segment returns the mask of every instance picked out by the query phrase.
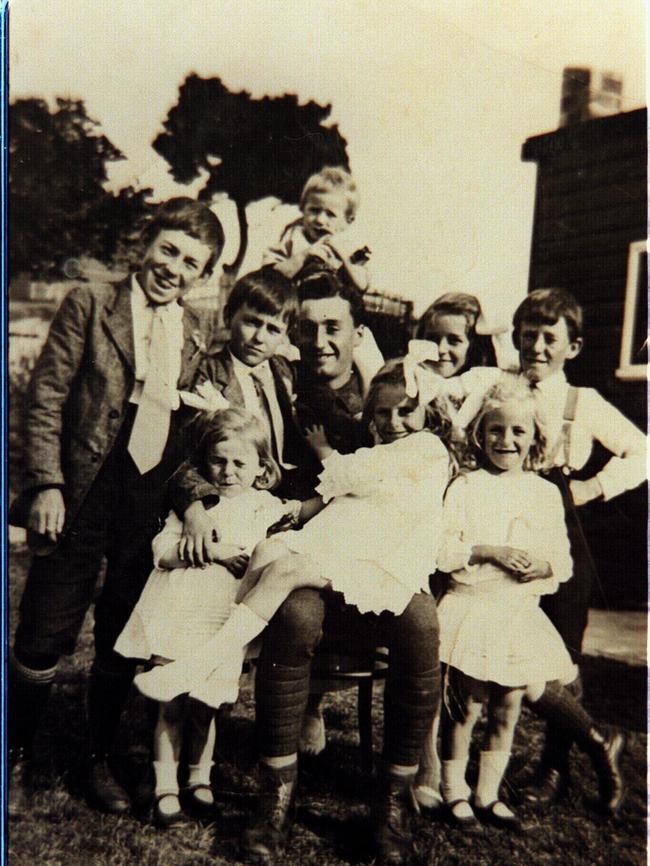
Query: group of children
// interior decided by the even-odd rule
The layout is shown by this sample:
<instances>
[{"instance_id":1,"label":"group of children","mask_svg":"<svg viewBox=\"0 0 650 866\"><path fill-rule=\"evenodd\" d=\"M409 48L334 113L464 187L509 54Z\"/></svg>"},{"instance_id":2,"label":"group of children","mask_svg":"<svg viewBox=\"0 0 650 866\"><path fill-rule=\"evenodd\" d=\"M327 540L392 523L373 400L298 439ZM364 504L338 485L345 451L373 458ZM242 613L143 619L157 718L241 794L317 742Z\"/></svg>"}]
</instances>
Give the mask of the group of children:
<instances>
[{"instance_id":1,"label":"group of children","mask_svg":"<svg viewBox=\"0 0 650 866\"><path fill-rule=\"evenodd\" d=\"M217 353L206 353L184 400L198 414L191 426L196 449L170 482L173 509L153 543L154 568L114 647L121 656L149 663L135 679L140 692L160 703L154 737L155 819L164 828L182 820L178 770L184 729L188 732L186 795L195 810L207 814L213 807L210 776L215 739L214 708L236 700L243 658L256 655L268 622L291 593L305 586L339 594L362 613L401 615L415 594L429 591L429 578L436 570L449 576L439 601L440 653L444 677L440 748L437 714L424 747L413 790L422 807L446 807L450 821L470 830L481 821L507 827L518 827L518 817L499 795L523 698L554 727L548 738L577 743L590 756L599 780L601 805L616 812L624 795L620 769L623 735L602 733L573 694L590 590L581 558L578 507L594 498L608 499L644 481L645 436L593 390L569 386L563 368L582 349L582 311L563 289L532 291L515 313L512 336L522 364L519 371L499 371L489 336L480 333L481 308L473 296L451 292L438 298L422 316L406 356L371 368L370 382L352 378L350 370L364 371L362 324L317 313L296 323L299 298L309 304L309 280L325 271L349 287L337 297L343 305L368 285L366 248L346 247L344 230L354 219L358 198L350 175L331 167L308 180L301 201L302 217L286 229L278 245L265 254L264 267L238 281L225 307L230 341ZM325 377L335 410L325 419L300 411L293 368L282 353L293 334L313 377ZM466 774L472 731L485 705L488 716L475 791L469 791ZM559 793L568 756L547 748L540 782ZM571 476L585 465L595 439L609 449L613 458L596 477L577 481ZM570 583L582 588L561 596ZM555 607L539 603L553 596Z\"/></svg>"}]
</instances>

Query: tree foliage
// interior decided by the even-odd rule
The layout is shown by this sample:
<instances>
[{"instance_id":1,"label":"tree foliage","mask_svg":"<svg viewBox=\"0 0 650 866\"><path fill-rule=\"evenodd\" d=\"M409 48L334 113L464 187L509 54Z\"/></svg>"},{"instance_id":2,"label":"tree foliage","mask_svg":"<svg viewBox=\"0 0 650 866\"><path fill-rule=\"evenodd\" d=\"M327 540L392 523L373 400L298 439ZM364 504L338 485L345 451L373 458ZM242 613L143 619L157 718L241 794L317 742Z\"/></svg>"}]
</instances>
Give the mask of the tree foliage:
<instances>
[{"instance_id":1,"label":"tree foliage","mask_svg":"<svg viewBox=\"0 0 650 866\"><path fill-rule=\"evenodd\" d=\"M272 195L285 203L298 203L302 187L309 176L326 165L338 165L348 168L346 142L335 125L323 125L330 113L331 105L322 106L313 101L300 105L296 96L288 94L278 97L253 98L249 92L231 93L218 78L203 79L192 73L180 87L178 102L170 111L163 125L165 130L153 141L153 147L169 163L174 179L182 183L192 182L204 170L210 175L198 198L209 201L216 192L226 193L236 204L240 226L240 247L235 261L230 267L236 273L246 253L248 230L245 208L250 203Z\"/></svg>"},{"instance_id":2,"label":"tree foliage","mask_svg":"<svg viewBox=\"0 0 650 866\"><path fill-rule=\"evenodd\" d=\"M43 276L58 274L65 259L92 256L109 261L123 236L146 209L144 201L151 190L136 191L128 186L115 194L106 191L103 185L107 178L107 164L125 157L106 136L97 133L98 123L87 115L83 101L58 99L56 109L51 111L42 99L20 99L9 106L9 203L11 223L9 237L9 266L11 275L25 270Z\"/></svg>"}]
</instances>

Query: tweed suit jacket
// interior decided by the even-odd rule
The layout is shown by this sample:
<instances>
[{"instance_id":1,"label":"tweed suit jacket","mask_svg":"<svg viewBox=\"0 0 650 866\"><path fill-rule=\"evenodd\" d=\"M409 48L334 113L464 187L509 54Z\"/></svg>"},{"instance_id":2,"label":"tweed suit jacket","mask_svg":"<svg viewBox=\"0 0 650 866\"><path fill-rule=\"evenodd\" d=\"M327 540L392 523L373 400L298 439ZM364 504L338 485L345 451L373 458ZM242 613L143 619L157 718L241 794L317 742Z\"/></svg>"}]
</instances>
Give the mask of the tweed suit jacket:
<instances>
[{"instance_id":1,"label":"tweed suit jacket","mask_svg":"<svg viewBox=\"0 0 650 866\"><path fill-rule=\"evenodd\" d=\"M282 356L273 356L269 360L284 426L284 441L283 458L285 462L299 466L313 462L313 456L299 428L294 408L295 398L295 372L292 365ZM231 356L227 346L215 354L209 354L201 365L196 378L197 384L207 380L234 406L244 406L244 396L240 385L234 372ZM192 462L186 461L172 479L170 493L175 509L180 516L191 502L215 494L215 488L198 471Z\"/></svg>"},{"instance_id":2,"label":"tweed suit jacket","mask_svg":"<svg viewBox=\"0 0 650 866\"><path fill-rule=\"evenodd\" d=\"M83 285L73 288L64 299L52 323L48 337L34 369L27 395L25 434L25 474L23 492L12 508L11 521L24 525L32 497L40 489L53 486L62 488L66 509L66 529L70 525L114 444L125 418L135 380L134 338L130 298L130 278L118 283ZM184 340L178 390L191 390L199 363L206 353L214 330L214 312L196 310L186 304L183 311Z\"/></svg>"}]
</instances>

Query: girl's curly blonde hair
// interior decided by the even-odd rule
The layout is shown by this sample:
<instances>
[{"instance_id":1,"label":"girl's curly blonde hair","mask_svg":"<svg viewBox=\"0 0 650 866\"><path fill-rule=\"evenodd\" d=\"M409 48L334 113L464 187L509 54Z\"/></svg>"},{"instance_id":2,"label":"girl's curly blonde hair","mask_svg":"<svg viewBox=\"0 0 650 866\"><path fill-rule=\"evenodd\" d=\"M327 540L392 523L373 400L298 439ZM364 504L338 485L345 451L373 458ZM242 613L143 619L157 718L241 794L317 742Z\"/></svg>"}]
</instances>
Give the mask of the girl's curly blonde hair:
<instances>
[{"instance_id":1,"label":"girl's curly blonde hair","mask_svg":"<svg viewBox=\"0 0 650 866\"><path fill-rule=\"evenodd\" d=\"M483 423L486 415L508 403L519 402L529 405L535 431L533 442L523 464L524 469L530 471L539 471L544 467L547 458L548 448L544 422L538 413L531 384L522 375L504 372L497 383L492 386L485 396L480 409L470 426L467 445L460 458L462 468L471 470L482 467L485 463Z\"/></svg>"}]
</instances>

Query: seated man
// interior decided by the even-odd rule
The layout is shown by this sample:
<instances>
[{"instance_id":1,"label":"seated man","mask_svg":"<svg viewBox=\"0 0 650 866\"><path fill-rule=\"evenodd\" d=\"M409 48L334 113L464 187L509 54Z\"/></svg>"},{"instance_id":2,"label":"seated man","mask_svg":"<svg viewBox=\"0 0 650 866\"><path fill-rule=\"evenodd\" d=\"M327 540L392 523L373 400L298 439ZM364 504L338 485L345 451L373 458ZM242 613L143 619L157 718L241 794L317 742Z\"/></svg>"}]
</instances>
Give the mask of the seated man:
<instances>
[{"instance_id":1,"label":"seated man","mask_svg":"<svg viewBox=\"0 0 650 866\"><path fill-rule=\"evenodd\" d=\"M257 813L242 839L243 852L260 862L272 862L281 849L288 830L297 777L297 755L303 718L308 703L312 656L319 645L354 647L366 653L381 643L390 649L390 662L385 691L383 768L373 809L373 831L380 863L400 863L409 855L410 844L405 811L423 743L439 699L438 630L434 598L417 593L402 614L361 614L334 592L307 588L294 591L275 614L265 633L256 679L256 707L262 782L262 790ZM311 423L323 424L328 439L337 450L349 452L369 442L359 419L364 397L363 380L353 362L353 349L361 341L363 303L357 291L331 275L321 275L304 281L299 287L300 306L298 328L302 362L298 378L298 415L307 418L311 409Z\"/></svg>"}]
</instances>

